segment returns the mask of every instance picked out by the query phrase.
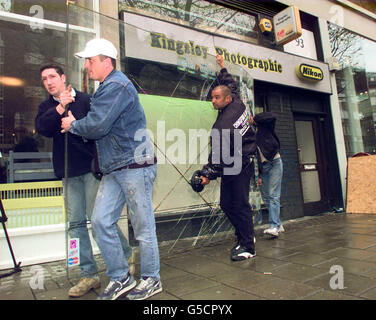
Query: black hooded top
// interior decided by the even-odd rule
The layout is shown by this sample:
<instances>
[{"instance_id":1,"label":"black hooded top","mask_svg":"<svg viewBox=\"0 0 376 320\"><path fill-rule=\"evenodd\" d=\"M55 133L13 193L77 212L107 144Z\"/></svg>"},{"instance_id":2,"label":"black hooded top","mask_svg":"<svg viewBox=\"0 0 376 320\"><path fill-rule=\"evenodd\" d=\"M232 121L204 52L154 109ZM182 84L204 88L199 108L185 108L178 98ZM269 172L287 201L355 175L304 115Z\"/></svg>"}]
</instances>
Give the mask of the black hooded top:
<instances>
[{"instance_id":1,"label":"black hooded top","mask_svg":"<svg viewBox=\"0 0 376 320\"><path fill-rule=\"evenodd\" d=\"M280 142L275 132L275 128L276 118L274 114L270 112L264 112L258 114L254 116L254 120L257 126L256 139L256 143L259 148L264 156L268 161L272 161L277 153L280 151Z\"/></svg>"}]
</instances>

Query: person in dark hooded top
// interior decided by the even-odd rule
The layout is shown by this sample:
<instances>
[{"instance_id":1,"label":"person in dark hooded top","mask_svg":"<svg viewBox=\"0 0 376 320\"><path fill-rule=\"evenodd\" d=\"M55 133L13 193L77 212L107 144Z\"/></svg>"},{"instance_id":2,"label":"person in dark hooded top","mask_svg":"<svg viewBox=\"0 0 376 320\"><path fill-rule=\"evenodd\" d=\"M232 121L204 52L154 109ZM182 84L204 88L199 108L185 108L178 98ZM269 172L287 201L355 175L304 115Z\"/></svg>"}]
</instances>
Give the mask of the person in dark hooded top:
<instances>
[{"instance_id":1,"label":"person in dark hooded top","mask_svg":"<svg viewBox=\"0 0 376 320\"><path fill-rule=\"evenodd\" d=\"M283 227L280 220L280 203L281 185L283 173L283 163L280 154L280 142L275 132L275 128L276 118L274 114L270 112L265 112L255 115L253 120L257 127L256 138L256 142L259 156L259 160L262 164L260 170L258 184L261 188L261 192L262 198L269 212L269 227L263 232L273 236L278 236L280 232L284 231Z\"/></svg>"}]
</instances>

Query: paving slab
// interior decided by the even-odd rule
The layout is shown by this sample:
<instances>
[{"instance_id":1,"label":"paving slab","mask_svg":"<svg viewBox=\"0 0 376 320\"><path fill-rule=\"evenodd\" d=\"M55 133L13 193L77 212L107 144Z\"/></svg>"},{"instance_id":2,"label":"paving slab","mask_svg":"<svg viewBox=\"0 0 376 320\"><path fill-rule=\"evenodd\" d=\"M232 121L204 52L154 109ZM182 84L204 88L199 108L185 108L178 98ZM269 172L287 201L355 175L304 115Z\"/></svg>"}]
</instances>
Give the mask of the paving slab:
<instances>
[{"instance_id":1,"label":"paving slab","mask_svg":"<svg viewBox=\"0 0 376 320\"><path fill-rule=\"evenodd\" d=\"M282 279L291 280L295 282L304 282L317 277L321 275L326 274L326 270L321 269L301 264L289 263L291 264L284 265L274 270L272 274L277 277Z\"/></svg>"},{"instance_id":2,"label":"paving slab","mask_svg":"<svg viewBox=\"0 0 376 320\"><path fill-rule=\"evenodd\" d=\"M273 279L265 283L260 284L251 288L247 289L248 292L264 299L271 300L294 300L311 295L320 290L320 289L315 287L283 279L277 277L273 277Z\"/></svg>"},{"instance_id":3,"label":"paving slab","mask_svg":"<svg viewBox=\"0 0 376 320\"><path fill-rule=\"evenodd\" d=\"M313 294L298 300L326 300L324 301L331 300L366 300L359 297L358 297L342 294L338 292L335 292L326 290L323 290L316 292Z\"/></svg>"},{"instance_id":4,"label":"paving slab","mask_svg":"<svg viewBox=\"0 0 376 320\"><path fill-rule=\"evenodd\" d=\"M218 282L202 277L197 276L192 274L187 274L177 279L171 279L163 280L163 285L167 293L168 293L174 296L182 299L183 296L196 293L208 288L218 286Z\"/></svg>"},{"instance_id":5,"label":"paving slab","mask_svg":"<svg viewBox=\"0 0 376 320\"><path fill-rule=\"evenodd\" d=\"M219 285L217 286L204 289L199 292L196 292L192 294L183 295L182 298L186 300L208 300L208 297L210 297L210 300L220 301L221 300L262 300L262 298L240 290L230 287L223 285Z\"/></svg>"}]
</instances>

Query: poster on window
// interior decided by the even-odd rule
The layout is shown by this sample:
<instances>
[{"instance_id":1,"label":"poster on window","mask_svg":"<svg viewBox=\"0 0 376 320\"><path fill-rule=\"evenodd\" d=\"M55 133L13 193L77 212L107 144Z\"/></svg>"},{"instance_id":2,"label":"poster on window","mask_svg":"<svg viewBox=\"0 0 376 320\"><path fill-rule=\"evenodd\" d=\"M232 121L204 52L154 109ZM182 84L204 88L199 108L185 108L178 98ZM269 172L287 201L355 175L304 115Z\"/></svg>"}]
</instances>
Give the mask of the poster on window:
<instances>
[{"instance_id":1,"label":"poster on window","mask_svg":"<svg viewBox=\"0 0 376 320\"><path fill-rule=\"evenodd\" d=\"M80 251L80 247L79 238L71 238L73 239L69 239L68 248L68 267L71 267L76 266L80 264L80 257L79 253Z\"/></svg>"}]
</instances>

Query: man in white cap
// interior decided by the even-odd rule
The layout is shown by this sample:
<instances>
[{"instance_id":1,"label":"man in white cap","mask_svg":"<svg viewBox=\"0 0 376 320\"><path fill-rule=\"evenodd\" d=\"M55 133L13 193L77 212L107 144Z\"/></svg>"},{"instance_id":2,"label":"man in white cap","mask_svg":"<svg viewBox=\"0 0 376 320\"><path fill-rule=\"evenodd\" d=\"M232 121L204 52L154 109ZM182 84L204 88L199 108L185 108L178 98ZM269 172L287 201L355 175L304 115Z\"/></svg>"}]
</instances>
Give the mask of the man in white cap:
<instances>
[{"instance_id":1,"label":"man in white cap","mask_svg":"<svg viewBox=\"0 0 376 320\"><path fill-rule=\"evenodd\" d=\"M76 57L85 59L84 69L86 68L91 79L101 81L99 86L92 98L91 109L85 117L77 121L70 112L67 117L62 119L62 131L67 131L95 141L97 148L97 164L103 175L98 191L91 222L94 236L106 264L110 283L98 299L105 300L114 300L133 289L128 295L128 299L137 300L145 299L162 291L159 270L160 272L159 254L152 200L152 191L156 173L156 160L151 142L147 132L145 115L136 90L131 81L121 72L116 70L116 63L117 51L112 43L104 39L93 39L88 42L82 52L76 53ZM135 237L139 242L141 266L141 280L137 288L135 279L129 272L129 266L123 252L119 238L116 231L116 226L126 202L128 208Z\"/></svg>"},{"instance_id":2,"label":"man in white cap","mask_svg":"<svg viewBox=\"0 0 376 320\"><path fill-rule=\"evenodd\" d=\"M66 85L66 77L62 68L54 64L45 64L40 69L41 80L49 95L48 99L40 104L35 121L35 127L38 133L53 139L53 164L55 175L63 181L64 191L69 199L66 209L67 217L69 224L68 233L70 238L79 238L79 263L82 275L78 283L71 288L68 293L70 297L80 297L86 294L92 289L100 288L100 280L97 274L98 269L93 254L86 221L90 220L99 183L91 169L91 165L95 152L94 141L85 139L79 136L70 133L66 135L60 132L61 118L65 116L66 109L70 111L78 119L85 117L90 109L90 96L71 87ZM132 250L120 229L118 228L119 236L121 240L126 258L131 256ZM67 152L64 149L67 138ZM64 162L67 154L67 166ZM65 177L65 169L67 169L67 174Z\"/></svg>"}]
</instances>

